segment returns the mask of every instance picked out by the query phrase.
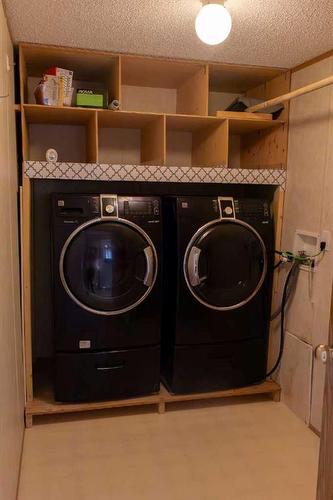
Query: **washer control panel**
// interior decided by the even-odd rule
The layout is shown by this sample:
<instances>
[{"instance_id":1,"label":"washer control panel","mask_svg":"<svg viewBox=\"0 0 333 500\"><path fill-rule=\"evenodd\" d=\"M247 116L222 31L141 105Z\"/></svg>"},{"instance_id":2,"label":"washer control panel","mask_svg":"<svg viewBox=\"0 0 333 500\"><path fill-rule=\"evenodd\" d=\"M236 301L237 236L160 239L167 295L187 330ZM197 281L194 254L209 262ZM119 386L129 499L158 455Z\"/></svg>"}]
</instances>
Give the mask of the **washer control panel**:
<instances>
[{"instance_id":1,"label":"washer control panel","mask_svg":"<svg viewBox=\"0 0 333 500\"><path fill-rule=\"evenodd\" d=\"M101 208L101 213L102 217L117 217L118 215L118 208L117 195L102 195L100 196Z\"/></svg>"},{"instance_id":2,"label":"washer control panel","mask_svg":"<svg viewBox=\"0 0 333 500\"><path fill-rule=\"evenodd\" d=\"M70 223L76 224L83 220L88 220L92 218L115 219L120 218L142 223L155 223L160 222L161 210L161 201L159 197L153 196L130 196L111 194L52 194L53 213L59 224Z\"/></svg>"},{"instance_id":3,"label":"washer control panel","mask_svg":"<svg viewBox=\"0 0 333 500\"><path fill-rule=\"evenodd\" d=\"M221 218L235 218L235 214L234 199L231 197L219 197L219 202L220 212Z\"/></svg>"}]
</instances>

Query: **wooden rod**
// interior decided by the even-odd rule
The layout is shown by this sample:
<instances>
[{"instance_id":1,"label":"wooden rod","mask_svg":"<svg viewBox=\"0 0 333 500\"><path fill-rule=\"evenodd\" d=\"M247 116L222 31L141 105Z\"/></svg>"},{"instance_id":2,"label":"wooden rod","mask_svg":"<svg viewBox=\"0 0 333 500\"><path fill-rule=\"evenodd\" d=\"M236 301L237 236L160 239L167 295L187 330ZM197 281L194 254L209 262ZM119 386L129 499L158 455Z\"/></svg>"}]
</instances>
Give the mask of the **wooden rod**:
<instances>
[{"instance_id":1,"label":"wooden rod","mask_svg":"<svg viewBox=\"0 0 333 500\"><path fill-rule=\"evenodd\" d=\"M293 91L283 95L258 104L250 107L245 110L248 112L254 112L265 109L271 106L285 102L297 97L327 86L333 84L333 75L324 79L305 86Z\"/></svg>"}]
</instances>

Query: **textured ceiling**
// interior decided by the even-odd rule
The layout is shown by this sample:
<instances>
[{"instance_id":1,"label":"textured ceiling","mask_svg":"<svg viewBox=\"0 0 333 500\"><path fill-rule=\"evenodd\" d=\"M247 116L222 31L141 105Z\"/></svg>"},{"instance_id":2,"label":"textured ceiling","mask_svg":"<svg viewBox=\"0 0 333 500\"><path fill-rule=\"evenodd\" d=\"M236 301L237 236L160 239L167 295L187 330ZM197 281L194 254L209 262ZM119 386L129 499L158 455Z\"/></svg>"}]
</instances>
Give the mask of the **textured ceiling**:
<instances>
[{"instance_id":1,"label":"textured ceiling","mask_svg":"<svg viewBox=\"0 0 333 500\"><path fill-rule=\"evenodd\" d=\"M225 62L285 67L292 67L333 48L333 0L227 0L225 4L233 17L233 27L230 37L221 45L217 47L206 46L197 38L194 29L194 19L201 6L200 0L20 0L3 0L9 21L12 34L15 42L23 41L90 48L124 52Z\"/></svg>"}]
</instances>

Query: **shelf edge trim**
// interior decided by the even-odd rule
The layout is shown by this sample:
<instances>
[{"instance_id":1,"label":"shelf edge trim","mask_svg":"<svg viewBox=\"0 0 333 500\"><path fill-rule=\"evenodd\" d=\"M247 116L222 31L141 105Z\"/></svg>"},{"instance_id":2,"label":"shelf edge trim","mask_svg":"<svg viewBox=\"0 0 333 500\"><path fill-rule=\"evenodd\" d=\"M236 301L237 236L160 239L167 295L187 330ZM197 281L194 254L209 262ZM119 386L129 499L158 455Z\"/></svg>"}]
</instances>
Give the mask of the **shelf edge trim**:
<instances>
[{"instance_id":1,"label":"shelf edge trim","mask_svg":"<svg viewBox=\"0 0 333 500\"><path fill-rule=\"evenodd\" d=\"M219 165L215 167L200 167L144 165L112 164L59 162L55 163L38 161L23 161L23 172L28 178L43 179L86 180L111 181L160 182L199 183L244 184L267 185L277 185L286 190L287 172L280 164L277 168L257 169L236 169L228 168L224 165Z\"/></svg>"}]
</instances>

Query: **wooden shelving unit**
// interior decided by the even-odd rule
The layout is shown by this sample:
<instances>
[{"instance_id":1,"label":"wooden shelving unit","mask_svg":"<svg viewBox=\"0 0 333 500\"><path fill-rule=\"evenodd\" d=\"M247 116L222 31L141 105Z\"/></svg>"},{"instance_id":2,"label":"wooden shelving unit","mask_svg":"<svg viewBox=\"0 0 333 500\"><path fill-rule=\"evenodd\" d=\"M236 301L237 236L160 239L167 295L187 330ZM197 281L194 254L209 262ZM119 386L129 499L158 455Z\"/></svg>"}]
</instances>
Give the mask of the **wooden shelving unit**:
<instances>
[{"instance_id":1,"label":"wooden shelving unit","mask_svg":"<svg viewBox=\"0 0 333 500\"><path fill-rule=\"evenodd\" d=\"M217 118L215 108L221 110L224 104L240 93L247 92L252 95L254 85L265 86L268 79L275 93L279 92L285 73L282 69L216 64L208 64L204 62L163 59L30 44L20 44L20 68L21 102L24 108L22 115L23 147L24 160L45 160L45 150L52 146L59 151L59 161L138 163L146 164L209 166L223 165L228 166L230 135L248 136L238 146L238 167L251 168L248 158L263 140L256 134L270 129L270 136L273 141L276 133L286 142L286 135L280 132L286 128L286 119L276 120L260 115L242 116L238 113L219 113ZM43 72L49 67L55 65L71 69L74 73L74 88L101 88L108 91L109 100L116 99L120 100L122 111L94 110L75 108L60 108L35 105L33 91ZM274 164L267 155L260 154L259 168ZM65 138L60 136L55 125L67 126ZM87 137L87 148L82 147L83 138ZM250 151L247 157L241 153L243 149ZM214 101L213 109L209 109L212 96ZM86 127L86 136L78 126ZM275 164L281 166L284 162L276 160ZM41 129L38 124L48 125ZM120 145L117 151L116 144Z\"/></svg>"},{"instance_id":2,"label":"wooden shelving unit","mask_svg":"<svg viewBox=\"0 0 333 500\"><path fill-rule=\"evenodd\" d=\"M285 167L287 150L288 108L282 113L279 120L272 120L270 116L258 114L249 116L223 112L216 116L217 112L223 110L240 94L267 99L285 93L290 88L290 73L280 68L268 68L165 59L23 43L19 48L21 103L14 106L17 112L21 111L23 160L44 161L46 149L56 148L61 162L136 164L150 165L212 167L219 166L256 169ZM172 396L163 387L158 395L128 400L70 405L55 403L49 386L43 389L33 377L33 359L31 305L31 266L32 244L30 179L23 175L22 242L23 310L26 389L26 417L28 427L34 415L51 414L147 404L156 404L162 413L166 404L178 401L235 396L263 393L279 394L279 386L271 381L247 388L208 394L187 396ZM74 88L100 88L108 91L109 100L118 99L121 104L121 111L35 105L33 92L44 71L52 65L74 70ZM283 199L283 190L277 189L273 204L276 215L276 242L278 248L281 235Z\"/></svg>"}]
</instances>

